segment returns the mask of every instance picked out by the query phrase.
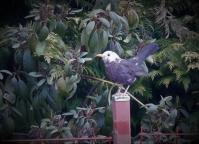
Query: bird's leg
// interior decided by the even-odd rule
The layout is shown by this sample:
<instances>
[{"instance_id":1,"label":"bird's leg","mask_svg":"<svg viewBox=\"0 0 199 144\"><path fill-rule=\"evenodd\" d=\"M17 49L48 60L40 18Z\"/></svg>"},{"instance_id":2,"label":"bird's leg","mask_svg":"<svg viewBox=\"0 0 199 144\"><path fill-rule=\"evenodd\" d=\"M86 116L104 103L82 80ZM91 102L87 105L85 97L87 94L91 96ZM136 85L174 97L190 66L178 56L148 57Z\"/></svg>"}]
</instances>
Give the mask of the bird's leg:
<instances>
[{"instance_id":1,"label":"bird's leg","mask_svg":"<svg viewBox=\"0 0 199 144\"><path fill-rule=\"evenodd\" d=\"M124 86L119 86L117 92L115 92L122 95L120 96L125 96L127 93L130 86L128 84L127 88L122 87Z\"/></svg>"},{"instance_id":2,"label":"bird's leg","mask_svg":"<svg viewBox=\"0 0 199 144\"><path fill-rule=\"evenodd\" d=\"M115 93L121 93L122 86L121 88L119 85L117 92Z\"/></svg>"},{"instance_id":3,"label":"bird's leg","mask_svg":"<svg viewBox=\"0 0 199 144\"><path fill-rule=\"evenodd\" d=\"M120 86L119 84L118 89L116 93L122 93L122 91L124 88L121 84Z\"/></svg>"},{"instance_id":4,"label":"bird's leg","mask_svg":"<svg viewBox=\"0 0 199 144\"><path fill-rule=\"evenodd\" d=\"M126 95L130 86L129 84L125 90L124 95Z\"/></svg>"}]
</instances>

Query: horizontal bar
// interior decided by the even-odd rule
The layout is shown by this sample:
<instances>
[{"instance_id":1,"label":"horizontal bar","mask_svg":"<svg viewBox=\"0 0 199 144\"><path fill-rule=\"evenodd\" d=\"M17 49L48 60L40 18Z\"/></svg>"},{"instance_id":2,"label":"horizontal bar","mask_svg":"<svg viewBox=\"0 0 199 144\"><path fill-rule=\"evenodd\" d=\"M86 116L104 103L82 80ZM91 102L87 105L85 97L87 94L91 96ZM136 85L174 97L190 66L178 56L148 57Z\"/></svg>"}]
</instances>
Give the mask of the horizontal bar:
<instances>
[{"instance_id":1,"label":"horizontal bar","mask_svg":"<svg viewBox=\"0 0 199 144\"><path fill-rule=\"evenodd\" d=\"M58 138L54 139L19 139L7 140L3 140L0 142L12 142L10 143L15 142L34 142L49 141L76 141L91 140L105 140L112 141L112 137L101 138L97 137L93 137L91 138L64 138L56 139Z\"/></svg>"},{"instance_id":2,"label":"horizontal bar","mask_svg":"<svg viewBox=\"0 0 199 144\"><path fill-rule=\"evenodd\" d=\"M139 135L143 135L147 134L148 135L154 136L158 135L156 136L163 135L171 135L184 136L188 136L186 135L193 136L199 136L199 133L156 133L154 134L150 133L146 133L142 132L140 133L139 134Z\"/></svg>"}]
</instances>

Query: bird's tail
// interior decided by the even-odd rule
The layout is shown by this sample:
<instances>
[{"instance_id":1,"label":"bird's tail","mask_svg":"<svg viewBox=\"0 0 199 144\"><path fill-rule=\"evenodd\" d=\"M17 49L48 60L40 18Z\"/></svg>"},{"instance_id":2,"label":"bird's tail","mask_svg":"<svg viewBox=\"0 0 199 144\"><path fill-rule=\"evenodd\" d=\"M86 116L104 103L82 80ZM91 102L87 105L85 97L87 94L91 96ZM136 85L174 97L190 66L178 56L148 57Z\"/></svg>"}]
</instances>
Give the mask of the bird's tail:
<instances>
[{"instance_id":1,"label":"bird's tail","mask_svg":"<svg viewBox=\"0 0 199 144\"><path fill-rule=\"evenodd\" d=\"M145 46L139 50L136 56L137 60L138 63L142 63L147 57L155 53L159 48L159 46L158 45L154 43L151 43Z\"/></svg>"}]
</instances>

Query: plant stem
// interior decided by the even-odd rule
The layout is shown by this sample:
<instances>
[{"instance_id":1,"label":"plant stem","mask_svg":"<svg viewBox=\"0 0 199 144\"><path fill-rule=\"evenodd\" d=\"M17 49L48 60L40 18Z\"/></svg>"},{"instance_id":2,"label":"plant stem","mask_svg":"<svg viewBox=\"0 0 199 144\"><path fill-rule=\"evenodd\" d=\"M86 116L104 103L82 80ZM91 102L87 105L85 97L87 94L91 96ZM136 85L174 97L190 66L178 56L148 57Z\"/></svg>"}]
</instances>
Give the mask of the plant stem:
<instances>
[{"instance_id":1,"label":"plant stem","mask_svg":"<svg viewBox=\"0 0 199 144\"><path fill-rule=\"evenodd\" d=\"M94 80L101 81L101 82L109 84L114 86L123 87L119 84L118 84L102 79L91 76L86 75L82 75L83 78L91 79ZM146 109L148 108L139 100L131 94L128 92L127 93L128 95L137 102L143 107Z\"/></svg>"},{"instance_id":2,"label":"plant stem","mask_svg":"<svg viewBox=\"0 0 199 144\"><path fill-rule=\"evenodd\" d=\"M116 86L120 86L121 88L121 85L117 84L107 80L101 79L96 77L85 75L81 75L82 77L86 79L90 79L100 81L104 83L105 83Z\"/></svg>"}]
</instances>

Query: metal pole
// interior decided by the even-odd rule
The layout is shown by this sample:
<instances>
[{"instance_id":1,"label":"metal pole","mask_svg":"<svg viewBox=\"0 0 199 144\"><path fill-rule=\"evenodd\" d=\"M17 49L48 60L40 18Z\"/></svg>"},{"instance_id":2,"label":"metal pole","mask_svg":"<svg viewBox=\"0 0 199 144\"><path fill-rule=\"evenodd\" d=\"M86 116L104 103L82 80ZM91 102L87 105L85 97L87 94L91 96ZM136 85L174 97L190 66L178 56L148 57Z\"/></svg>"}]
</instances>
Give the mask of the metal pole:
<instances>
[{"instance_id":1,"label":"metal pole","mask_svg":"<svg viewBox=\"0 0 199 144\"><path fill-rule=\"evenodd\" d=\"M131 136L130 119L130 97L127 95L124 96L123 94L121 97L121 93L118 93L113 95L112 105L113 123L113 143L116 144L131 144Z\"/></svg>"}]
</instances>

